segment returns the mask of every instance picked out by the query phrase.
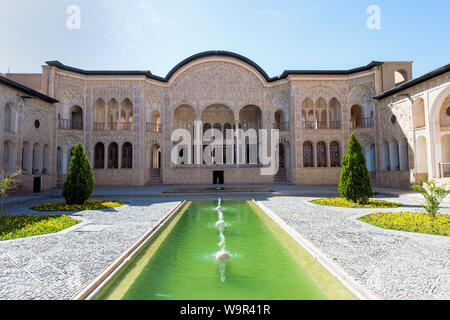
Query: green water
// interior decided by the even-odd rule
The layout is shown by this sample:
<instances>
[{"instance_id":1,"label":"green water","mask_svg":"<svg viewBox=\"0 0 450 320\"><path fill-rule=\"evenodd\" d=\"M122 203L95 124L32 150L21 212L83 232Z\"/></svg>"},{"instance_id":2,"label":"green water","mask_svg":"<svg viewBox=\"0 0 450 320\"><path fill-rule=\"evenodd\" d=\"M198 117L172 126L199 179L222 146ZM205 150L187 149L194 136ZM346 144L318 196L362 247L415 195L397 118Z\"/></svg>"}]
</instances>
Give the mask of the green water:
<instances>
[{"instance_id":1,"label":"green water","mask_svg":"<svg viewBox=\"0 0 450 320\"><path fill-rule=\"evenodd\" d=\"M247 299L251 300L264 299L284 300L323 299L327 298L301 267L297 261L261 219L245 201L229 200L222 201L224 219L227 224L224 230L227 251L232 255L229 260L222 262L216 261L215 254L219 249L219 232L215 225L219 217L215 209L217 201L213 201L194 201L176 224L157 250L131 285L127 287L122 299L159 299L192 300L203 299L212 300Z\"/></svg>"}]
</instances>

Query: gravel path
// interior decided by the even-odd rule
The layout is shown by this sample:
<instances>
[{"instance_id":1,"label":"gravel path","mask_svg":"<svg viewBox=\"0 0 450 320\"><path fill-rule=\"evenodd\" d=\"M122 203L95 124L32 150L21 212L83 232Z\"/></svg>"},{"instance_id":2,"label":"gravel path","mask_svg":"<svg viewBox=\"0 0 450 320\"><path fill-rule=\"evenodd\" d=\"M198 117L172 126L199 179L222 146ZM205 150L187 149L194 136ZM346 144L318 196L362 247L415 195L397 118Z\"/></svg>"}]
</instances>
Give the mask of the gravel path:
<instances>
[{"instance_id":1,"label":"gravel path","mask_svg":"<svg viewBox=\"0 0 450 320\"><path fill-rule=\"evenodd\" d=\"M308 203L313 198L304 196L287 197L255 198L276 214L329 258L339 265L349 276L382 299L450 299L450 238L380 229L356 220L359 216L382 210L372 209L353 209L322 207ZM57 234L0 242L0 299L69 299L126 250L155 223L179 203L179 199L169 198L156 198L128 199L125 194L122 200L130 203L125 207L72 214L72 217L81 219L83 223ZM384 209L390 211L421 210L416 200L410 197L384 198L405 203L406 207L395 209ZM41 199L26 203L7 206L8 213L37 213L27 208L46 200ZM450 213L450 206L446 205L441 212Z\"/></svg>"},{"instance_id":2,"label":"gravel path","mask_svg":"<svg viewBox=\"0 0 450 320\"><path fill-rule=\"evenodd\" d=\"M259 201L265 206L275 213L318 249L344 269L348 275L382 299L450 299L450 238L447 237L386 230L358 221L356 217L383 210L376 209L352 209L316 206L310 203L311 198L301 197L275 197ZM388 209L388 211L421 211L414 201L409 201L406 207L395 209ZM445 213L450 213L449 207L440 210ZM385 199L395 201L399 199Z\"/></svg>"},{"instance_id":3,"label":"gravel path","mask_svg":"<svg viewBox=\"0 0 450 320\"><path fill-rule=\"evenodd\" d=\"M172 199L122 199L130 204L119 208L83 212L70 216L84 220L82 224L57 234L0 242L0 299L69 299L134 243L160 219L180 202ZM8 208L8 212L29 213L28 208L31 204L21 205L15 205ZM89 229L98 231L88 231Z\"/></svg>"}]
</instances>

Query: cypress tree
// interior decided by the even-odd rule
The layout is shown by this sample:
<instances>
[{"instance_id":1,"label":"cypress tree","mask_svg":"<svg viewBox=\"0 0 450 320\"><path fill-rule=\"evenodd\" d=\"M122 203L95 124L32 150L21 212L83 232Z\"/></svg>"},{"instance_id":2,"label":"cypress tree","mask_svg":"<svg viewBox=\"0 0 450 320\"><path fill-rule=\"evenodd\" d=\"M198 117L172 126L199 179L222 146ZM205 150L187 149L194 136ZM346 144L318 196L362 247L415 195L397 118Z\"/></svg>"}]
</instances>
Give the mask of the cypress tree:
<instances>
[{"instance_id":1,"label":"cypress tree","mask_svg":"<svg viewBox=\"0 0 450 320\"><path fill-rule=\"evenodd\" d=\"M79 142L73 150L68 173L67 178L64 184L62 193L64 198L66 199L67 204L83 204L88 199L92 192L93 188L93 174L91 166L82 146Z\"/></svg>"},{"instance_id":2,"label":"cypress tree","mask_svg":"<svg viewBox=\"0 0 450 320\"><path fill-rule=\"evenodd\" d=\"M373 192L372 188L370 175L366 165L366 161L361 145L354 134L352 132L348 146L348 152L343 159L343 166L340 179L339 190L340 194L346 199L355 203L366 203L369 197L373 196Z\"/></svg>"}]
</instances>

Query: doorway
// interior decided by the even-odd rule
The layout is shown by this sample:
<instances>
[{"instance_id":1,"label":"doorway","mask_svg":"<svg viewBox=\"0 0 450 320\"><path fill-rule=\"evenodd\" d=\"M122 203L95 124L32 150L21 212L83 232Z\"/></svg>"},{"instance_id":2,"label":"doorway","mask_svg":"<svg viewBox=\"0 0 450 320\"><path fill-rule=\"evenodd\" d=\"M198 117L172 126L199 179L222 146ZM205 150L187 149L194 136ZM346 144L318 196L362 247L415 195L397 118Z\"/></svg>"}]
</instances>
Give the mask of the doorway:
<instances>
[{"instance_id":1,"label":"doorway","mask_svg":"<svg viewBox=\"0 0 450 320\"><path fill-rule=\"evenodd\" d=\"M213 171L213 184L224 184L224 171Z\"/></svg>"}]
</instances>

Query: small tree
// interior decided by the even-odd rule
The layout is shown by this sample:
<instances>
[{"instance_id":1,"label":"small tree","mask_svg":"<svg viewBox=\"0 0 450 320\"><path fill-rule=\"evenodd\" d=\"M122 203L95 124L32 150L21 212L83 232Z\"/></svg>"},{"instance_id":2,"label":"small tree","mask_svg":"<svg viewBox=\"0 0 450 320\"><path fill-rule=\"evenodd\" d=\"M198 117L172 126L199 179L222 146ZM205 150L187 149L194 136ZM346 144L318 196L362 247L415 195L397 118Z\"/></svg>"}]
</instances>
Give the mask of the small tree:
<instances>
[{"instance_id":1,"label":"small tree","mask_svg":"<svg viewBox=\"0 0 450 320\"><path fill-rule=\"evenodd\" d=\"M68 175L63 187L63 196L68 204L83 204L88 199L92 192L93 188L93 174L91 166L87 157L84 152L84 148L79 142L73 150Z\"/></svg>"},{"instance_id":2,"label":"small tree","mask_svg":"<svg viewBox=\"0 0 450 320\"><path fill-rule=\"evenodd\" d=\"M361 146L354 133L352 133L348 145L348 152L343 159L343 166L340 179L339 190L340 194L346 199L355 203L365 203L373 194L370 175L366 165L366 160Z\"/></svg>"},{"instance_id":3,"label":"small tree","mask_svg":"<svg viewBox=\"0 0 450 320\"><path fill-rule=\"evenodd\" d=\"M21 175L21 171L17 171L17 172L11 174L7 173L1 168L0 169L1 180L0 185L0 193L1 201L0 210L0 214L2 217L5 213L4 206L4 201L7 196L8 196L9 192L17 188L16 177L20 175Z\"/></svg>"},{"instance_id":4,"label":"small tree","mask_svg":"<svg viewBox=\"0 0 450 320\"><path fill-rule=\"evenodd\" d=\"M448 189L444 186L437 185L436 180L431 180L427 181L422 179L424 186L418 185L414 185L410 188L415 191L423 195L425 199L426 205L421 205L426 211L429 214L433 217L435 217L440 205L445 198L450 194L450 189Z\"/></svg>"}]
</instances>

